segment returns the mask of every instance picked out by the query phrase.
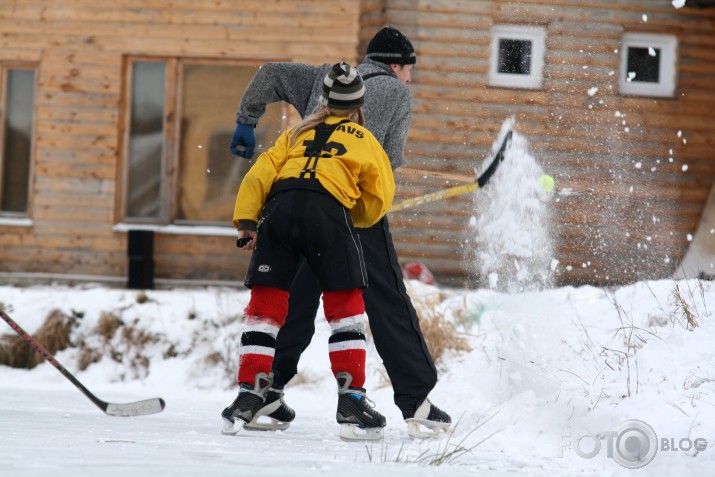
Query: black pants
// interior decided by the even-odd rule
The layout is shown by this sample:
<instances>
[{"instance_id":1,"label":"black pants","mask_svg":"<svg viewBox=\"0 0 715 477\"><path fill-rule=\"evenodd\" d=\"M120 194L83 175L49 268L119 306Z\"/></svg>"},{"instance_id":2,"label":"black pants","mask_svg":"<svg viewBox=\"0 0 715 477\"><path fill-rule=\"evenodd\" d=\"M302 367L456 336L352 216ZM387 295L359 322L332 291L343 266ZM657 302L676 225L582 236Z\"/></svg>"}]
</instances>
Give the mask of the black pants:
<instances>
[{"instance_id":1,"label":"black pants","mask_svg":"<svg viewBox=\"0 0 715 477\"><path fill-rule=\"evenodd\" d=\"M406 418L412 416L416 406L426 397L436 384L437 372L421 331L417 315L406 290L386 217L369 229L357 229L362 244L368 277L368 287L363 290L365 305L375 345L392 383L395 402ZM320 304L320 289L317 281L304 261L301 265L290 289L289 314L277 337L275 357L273 367L275 386L282 387L297 373L297 366L301 354L309 344L315 330L315 317Z\"/></svg>"},{"instance_id":2,"label":"black pants","mask_svg":"<svg viewBox=\"0 0 715 477\"><path fill-rule=\"evenodd\" d=\"M317 186L318 181L306 182L311 188L291 189L291 184L285 185L283 180L275 185L263 210L258 228L258 240L248 268L245 284L249 288L255 285L290 290L300 267L309 268L321 284L315 283L316 296L320 297L321 291L337 291L364 288L367 283L367 274L359 238L347 209L324 189Z\"/></svg>"}]
</instances>

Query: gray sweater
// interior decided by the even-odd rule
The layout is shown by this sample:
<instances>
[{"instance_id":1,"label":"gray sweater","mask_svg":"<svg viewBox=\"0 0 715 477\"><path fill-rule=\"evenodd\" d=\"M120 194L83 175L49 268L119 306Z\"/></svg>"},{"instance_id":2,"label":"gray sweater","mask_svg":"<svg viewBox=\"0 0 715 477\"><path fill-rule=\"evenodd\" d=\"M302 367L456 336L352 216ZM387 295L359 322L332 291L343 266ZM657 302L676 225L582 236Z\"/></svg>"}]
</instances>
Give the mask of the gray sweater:
<instances>
[{"instance_id":1,"label":"gray sweater","mask_svg":"<svg viewBox=\"0 0 715 477\"><path fill-rule=\"evenodd\" d=\"M312 113L318 104L324 78L331 66L330 64L314 66L297 63L265 63L258 71L245 90L237 115L237 122L245 124L257 124L260 118L264 114L266 105L278 101L284 101L294 106L302 117ZM363 110L367 127L384 147L394 170L404 163L403 152L411 119L412 99L409 89L397 78L388 65L368 59L357 67L362 76L379 72L384 74L365 80L366 95Z\"/></svg>"}]
</instances>

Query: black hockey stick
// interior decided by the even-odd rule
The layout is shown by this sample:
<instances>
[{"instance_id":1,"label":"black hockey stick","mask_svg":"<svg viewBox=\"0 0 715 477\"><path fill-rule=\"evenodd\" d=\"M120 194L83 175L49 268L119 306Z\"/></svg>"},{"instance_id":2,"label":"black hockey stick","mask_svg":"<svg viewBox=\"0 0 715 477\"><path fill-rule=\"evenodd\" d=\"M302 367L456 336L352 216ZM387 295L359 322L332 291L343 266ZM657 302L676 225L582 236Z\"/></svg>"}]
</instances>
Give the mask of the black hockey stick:
<instances>
[{"instance_id":1,"label":"black hockey stick","mask_svg":"<svg viewBox=\"0 0 715 477\"><path fill-rule=\"evenodd\" d=\"M494 158L486 170L473 182L466 184L457 186L440 191L408 199L394 205L390 208L390 212L398 211L407 208L471 192L486 185L497 169L500 163L503 161L506 150L511 143L512 136L512 132L510 129L506 134Z\"/></svg>"},{"instance_id":2,"label":"black hockey stick","mask_svg":"<svg viewBox=\"0 0 715 477\"><path fill-rule=\"evenodd\" d=\"M0 308L0 316L29 344L38 352L43 355L46 359L79 389L87 397L106 414L110 416L139 416L153 414L160 412L164 409L165 403L163 399L157 398L128 403L108 403L98 398L92 393L56 360L52 354L27 333L10 317Z\"/></svg>"}]
</instances>

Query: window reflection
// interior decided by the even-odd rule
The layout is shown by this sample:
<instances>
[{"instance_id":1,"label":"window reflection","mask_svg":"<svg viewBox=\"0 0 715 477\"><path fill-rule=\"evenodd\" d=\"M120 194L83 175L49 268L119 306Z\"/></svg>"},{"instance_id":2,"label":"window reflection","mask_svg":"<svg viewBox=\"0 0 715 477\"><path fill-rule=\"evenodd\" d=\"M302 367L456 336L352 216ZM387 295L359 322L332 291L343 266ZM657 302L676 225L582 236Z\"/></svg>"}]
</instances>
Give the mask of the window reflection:
<instances>
[{"instance_id":1,"label":"window reflection","mask_svg":"<svg viewBox=\"0 0 715 477\"><path fill-rule=\"evenodd\" d=\"M657 83L660 77L659 73L660 65L659 49L649 48L645 48L629 47L627 54L627 67L628 73L632 75L631 81Z\"/></svg>"},{"instance_id":2,"label":"window reflection","mask_svg":"<svg viewBox=\"0 0 715 477\"><path fill-rule=\"evenodd\" d=\"M165 85L166 67L164 62L134 62L133 67L131 101L131 114L129 136L129 162L127 196L127 216L134 218L160 218L162 209L161 193L162 185L162 166L164 135Z\"/></svg>"},{"instance_id":3,"label":"window reflection","mask_svg":"<svg viewBox=\"0 0 715 477\"><path fill-rule=\"evenodd\" d=\"M177 220L211 222L222 225L230 225L236 193L243 177L253 163L234 156L228 151L235 127L235 115L244 90L257 70L256 66L215 65L204 64L183 64L180 139L179 188ZM269 148L279 135L281 126L281 110L279 102L268 106L256 129L257 144ZM259 155L257 150L254 159Z\"/></svg>"},{"instance_id":4,"label":"window reflection","mask_svg":"<svg viewBox=\"0 0 715 477\"><path fill-rule=\"evenodd\" d=\"M15 212L26 213L28 209L28 204L30 177L31 149L33 132L34 89L35 79L35 72L31 70L18 70L12 69L7 71L5 115L3 152L2 159L2 194L0 206L0 210L7 212Z\"/></svg>"},{"instance_id":5,"label":"window reflection","mask_svg":"<svg viewBox=\"0 0 715 477\"><path fill-rule=\"evenodd\" d=\"M531 68L532 42L527 40L507 39L499 39L498 73L503 73L527 75L531 74Z\"/></svg>"}]
</instances>

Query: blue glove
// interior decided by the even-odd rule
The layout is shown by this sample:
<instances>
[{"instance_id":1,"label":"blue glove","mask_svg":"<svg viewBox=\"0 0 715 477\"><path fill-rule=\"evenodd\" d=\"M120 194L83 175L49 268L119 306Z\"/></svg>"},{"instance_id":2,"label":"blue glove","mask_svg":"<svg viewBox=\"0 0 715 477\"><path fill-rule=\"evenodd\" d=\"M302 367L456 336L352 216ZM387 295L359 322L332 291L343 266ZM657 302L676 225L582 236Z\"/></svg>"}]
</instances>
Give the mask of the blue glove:
<instances>
[{"instance_id":1,"label":"blue glove","mask_svg":"<svg viewBox=\"0 0 715 477\"><path fill-rule=\"evenodd\" d=\"M233 135L230 147L230 152L235 155L243 158L250 159L253 155L256 142L256 139L254 130L256 126L246 124L238 123Z\"/></svg>"}]
</instances>

